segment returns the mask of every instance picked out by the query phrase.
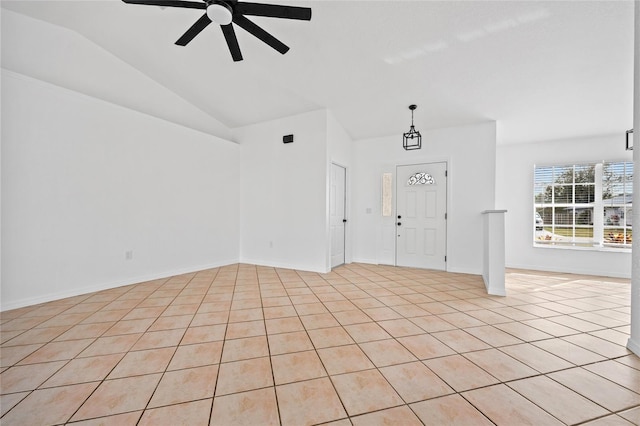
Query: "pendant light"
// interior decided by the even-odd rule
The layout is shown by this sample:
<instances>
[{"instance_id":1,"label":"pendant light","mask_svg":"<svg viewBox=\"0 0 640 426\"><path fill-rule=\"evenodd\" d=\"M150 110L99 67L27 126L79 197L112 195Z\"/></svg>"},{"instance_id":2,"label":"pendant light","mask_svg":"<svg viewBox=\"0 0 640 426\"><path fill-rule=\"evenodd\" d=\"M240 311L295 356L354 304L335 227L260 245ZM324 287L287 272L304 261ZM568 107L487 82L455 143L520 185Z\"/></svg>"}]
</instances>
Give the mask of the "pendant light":
<instances>
[{"instance_id":1,"label":"pendant light","mask_svg":"<svg viewBox=\"0 0 640 426\"><path fill-rule=\"evenodd\" d=\"M406 150L410 150L421 149L421 136L420 132L415 130L413 119L413 113L417 106L413 104L408 107L411 111L411 123L410 130L403 134L403 148Z\"/></svg>"}]
</instances>

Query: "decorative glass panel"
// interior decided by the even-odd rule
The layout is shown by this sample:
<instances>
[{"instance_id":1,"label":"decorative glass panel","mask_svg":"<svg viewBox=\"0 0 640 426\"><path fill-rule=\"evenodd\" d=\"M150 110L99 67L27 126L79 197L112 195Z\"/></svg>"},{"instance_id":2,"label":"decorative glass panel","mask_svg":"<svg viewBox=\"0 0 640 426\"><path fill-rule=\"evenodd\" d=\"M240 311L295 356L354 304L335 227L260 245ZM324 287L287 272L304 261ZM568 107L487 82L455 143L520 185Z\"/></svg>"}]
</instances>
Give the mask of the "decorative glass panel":
<instances>
[{"instance_id":1,"label":"decorative glass panel","mask_svg":"<svg viewBox=\"0 0 640 426\"><path fill-rule=\"evenodd\" d=\"M414 185L432 185L436 183L433 178L430 174L423 172L418 172L409 177L408 182L407 180L407 185L411 186Z\"/></svg>"},{"instance_id":2,"label":"decorative glass panel","mask_svg":"<svg viewBox=\"0 0 640 426\"><path fill-rule=\"evenodd\" d=\"M382 216L388 217L392 215L392 173L383 173L382 186Z\"/></svg>"}]
</instances>

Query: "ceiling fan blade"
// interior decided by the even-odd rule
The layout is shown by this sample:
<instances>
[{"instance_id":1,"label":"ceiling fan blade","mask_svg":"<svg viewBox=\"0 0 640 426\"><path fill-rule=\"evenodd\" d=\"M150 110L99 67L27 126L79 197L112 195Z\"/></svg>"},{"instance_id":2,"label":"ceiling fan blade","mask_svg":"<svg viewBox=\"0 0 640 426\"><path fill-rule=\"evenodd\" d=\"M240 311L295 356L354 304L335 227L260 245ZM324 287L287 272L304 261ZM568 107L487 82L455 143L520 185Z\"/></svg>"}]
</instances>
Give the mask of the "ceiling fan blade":
<instances>
[{"instance_id":1,"label":"ceiling fan blade","mask_svg":"<svg viewBox=\"0 0 640 426\"><path fill-rule=\"evenodd\" d=\"M300 7L279 5L266 4L246 2L238 2L235 7L236 12L244 15L257 16L292 19L303 20L311 20L311 8Z\"/></svg>"},{"instance_id":2,"label":"ceiling fan blade","mask_svg":"<svg viewBox=\"0 0 640 426\"><path fill-rule=\"evenodd\" d=\"M222 30L231 54L234 61L242 61L243 59L238 42L232 23L228 25L221 25Z\"/></svg>"},{"instance_id":3,"label":"ceiling fan blade","mask_svg":"<svg viewBox=\"0 0 640 426\"><path fill-rule=\"evenodd\" d=\"M206 9L207 5L203 2L196 2L177 0L122 0L123 2L128 4L149 5L168 7L190 8L195 9Z\"/></svg>"},{"instance_id":4,"label":"ceiling fan blade","mask_svg":"<svg viewBox=\"0 0 640 426\"><path fill-rule=\"evenodd\" d=\"M185 46L196 36L205 28L212 22L209 18L206 13L194 23L175 43L176 45Z\"/></svg>"},{"instance_id":5,"label":"ceiling fan blade","mask_svg":"<svg viewBox=\"0 0 640 426\"><path fill-rule=\"evenodd\" d=\"M290 48L284 44L273 36L251 21L245 17L238 14L234 14L233 18L233 22L276 50L282 54L285 54Z\"/></svg>"}]
</instances>

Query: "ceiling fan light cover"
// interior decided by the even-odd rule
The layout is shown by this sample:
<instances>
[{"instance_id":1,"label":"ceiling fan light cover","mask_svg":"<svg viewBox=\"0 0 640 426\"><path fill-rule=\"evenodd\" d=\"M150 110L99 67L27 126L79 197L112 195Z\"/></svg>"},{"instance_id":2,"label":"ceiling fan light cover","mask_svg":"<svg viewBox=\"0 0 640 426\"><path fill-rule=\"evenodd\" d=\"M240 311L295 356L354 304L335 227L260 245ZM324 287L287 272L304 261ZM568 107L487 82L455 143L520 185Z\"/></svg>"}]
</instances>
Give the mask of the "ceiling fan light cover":
<instances>
[{"instance_id":1,"label":"ceiling fan light cover","mask_svg":"<svg viewBox=\"0 0 640 426\"><path fill-rule=\"evenodd\" d=\"M221 25L229 25L232 21L232 12L231 8L227 5L223 3L212 3L207 7L206 11L208 18L215 23Z\"/></svg>"}]
</instances>

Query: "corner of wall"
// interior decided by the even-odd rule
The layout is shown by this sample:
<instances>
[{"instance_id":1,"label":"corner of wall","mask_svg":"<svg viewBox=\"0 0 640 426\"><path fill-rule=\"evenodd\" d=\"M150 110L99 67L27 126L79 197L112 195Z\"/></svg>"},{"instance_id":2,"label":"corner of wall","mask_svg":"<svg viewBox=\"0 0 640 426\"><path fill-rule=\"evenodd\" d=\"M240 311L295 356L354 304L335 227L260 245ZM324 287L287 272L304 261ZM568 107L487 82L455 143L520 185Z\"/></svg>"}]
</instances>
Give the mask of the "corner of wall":
<instances>
[{"instance_id":1,"label":"corner of wall","mask_svg":"<svg viewBox=\"0 0 640 426\"><path fill-rule=\"evenodd\" d=\"M2 104L2 202L1 217L2 239L2 307L36 300L40 297L57 297L134 281L148 275L161 275L217 262L224 263L238 260L238 249L237 174L238 145L207 134L20 74L8 74L3 68Z\"/></svg>"}]
</instances>

